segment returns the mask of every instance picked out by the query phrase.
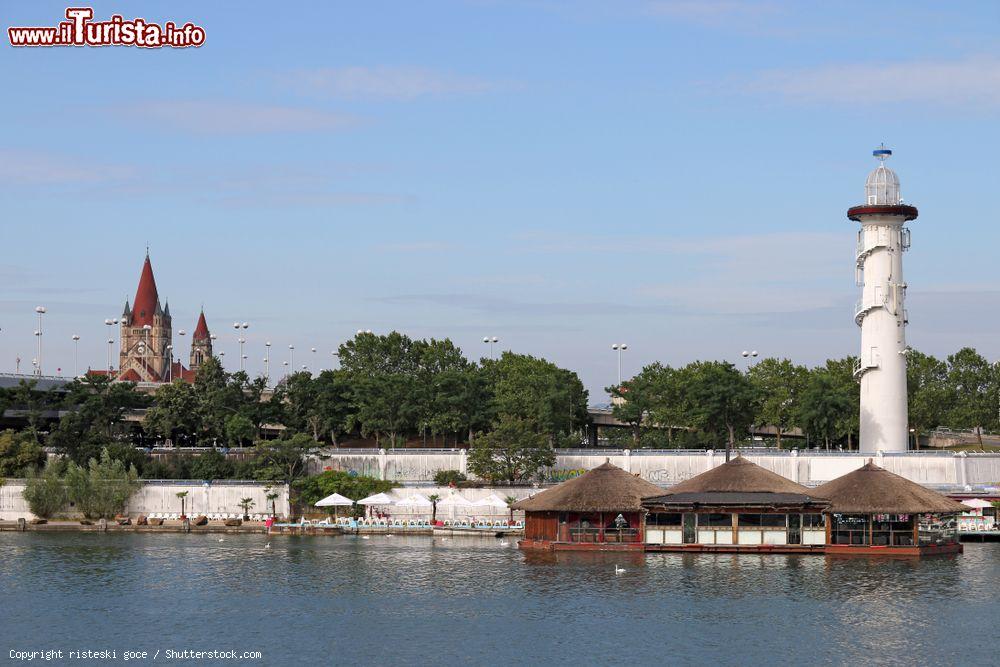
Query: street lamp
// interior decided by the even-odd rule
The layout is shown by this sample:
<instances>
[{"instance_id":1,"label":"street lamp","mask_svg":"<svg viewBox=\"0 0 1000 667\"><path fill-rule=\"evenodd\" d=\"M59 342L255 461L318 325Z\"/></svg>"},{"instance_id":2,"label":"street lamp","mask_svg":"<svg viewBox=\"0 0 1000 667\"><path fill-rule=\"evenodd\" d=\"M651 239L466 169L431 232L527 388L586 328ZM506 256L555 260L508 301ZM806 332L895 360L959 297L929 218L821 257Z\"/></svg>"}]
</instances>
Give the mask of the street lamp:
<instances>
[{"instance_id":1,"label":"street lamp","mask_svg":"<svg viewBox=\"0 0 1000 667\"><path fill-rule=\"evenodd\" d=\"M269 385L269 356L270 348L272 344L269 340L265 342L266 350L266 355L264 360L265 366L265 386Z\"/></svg>"},{"instance_id":2,"label":"street lamp","mask_svg":"<svg viewBox=\"0 0 1000 667\"><path fill-rule=\"evenodd\" d=\"M244 345L246 340L242 335L238 339L240 346L240 370L241 372L245 370L245 361L246 357L244 354ZM239 330L241 329L246 330L249 325L247 322L235 322L233 325L235 330Z\"/></svg>"},{"instance_id":3,"label":"street lamp","mask_svg":"<svg viewBox=\"0 0 1000 667\"><path fill-rule=\"evenodd\" d=\"M611 345L611 349L617 351L618 363L618 382L617 386L620 387L622 382L622 353L628 349L628 345L624 343L616 343Z\"/></svg>"},{"instance_id":4,"label":"street lamp","mask_svg":"<svg viewBox=\"0 0 1000 667\"><path fill-rule=\"evenodd\" d=\"M362 329L358 329L357 331L357 335L367 334L371 334L374 332L370 329L366 329L368 330Z\"/></svg>"},{"instance_id":5,"label":"street lamp","mask_svg":"<svg viewBox=\"0 0 1000 667\"><path fill-rule=\"evenodd\" d=\"M290 365L293 369L294 368L293 357L294 347L295 346L290 344L288 347L289 351L289 367Z\"/></svg>"},{"instance_id":6,"label":"street lamp","mask_svg":"<svg viewBox=\"0 0 1000 667\"><path fill-rule=\"evenodd\" d=\"M73 334L72 339L74 342L74 377L79 377L78 368L78 343L80 339L79 335Z\"/></svg>"},{"instance_id":7,"label":"street lamp","mask_svg":"<svg viewBox=\"0 0 1000 667\"><path fill-rule=\"evenodd\" d=\"M758 351L754 350L750 351L744 350L741 354L743 358L747 361L747 371L749 371L753 364L753 360L758 357Z\"/></svg>"},{"instance_id":8,"label":"street lamp","mask_svg":"<svg viewBox=\"0 0 1000 667\"><path fill-rule=\"evenodd\" d=\"M109 338L107 342L108 344L108 369L109 379L113 379L112 352L112 347L115 339Z\"/></svg>"},{"instance_id":9,"label":"street lamp","mask_svg":"<svg viewBox=\"0 0 1000 667\"><path fill-rule=\"evenodd\" d=\"M113 332L110 328L119 324L119 318L108 318L103 321L109 328L109 336L113 336ZM109 376L113 372L112 351L113 340L109 341L108 362L108 366Z\"/></svg>"},{"instance_id":10,"label":"street lamp","mask_svg":"<svg viewBox=\"0 0 1000 667\"><path fill-rule=\"evenodd\" d=\"M168 383L172 382L172 351L173 347L172 344L168 344L166 347L168 354L168 362L167 373Z\"/></svg>"},{"instance_id":11,"label":"street lamp","mask_svg":"<svg viewBox=\"0 0 1000 667\"><path fill-rule=\"evenodd\" d=\"M38 316L38 327L35 333L37 340L36 374L41 377L42 373L42 315L46 312L46 308L43 306L36 306L35 311Z\"/></svg>"},{"instance_id":12,"label":"street lamp","mask_svg":"<svg viewBox=\"0 0 1000 667\"><path fill-rule=\"evenodd\" d=\"M498 337L494 336L490 337L491 336L487 336L483 338L483 342L490 344L490 358L494 360L494 345L499 341Z\"/></svg>"}]
</instances>

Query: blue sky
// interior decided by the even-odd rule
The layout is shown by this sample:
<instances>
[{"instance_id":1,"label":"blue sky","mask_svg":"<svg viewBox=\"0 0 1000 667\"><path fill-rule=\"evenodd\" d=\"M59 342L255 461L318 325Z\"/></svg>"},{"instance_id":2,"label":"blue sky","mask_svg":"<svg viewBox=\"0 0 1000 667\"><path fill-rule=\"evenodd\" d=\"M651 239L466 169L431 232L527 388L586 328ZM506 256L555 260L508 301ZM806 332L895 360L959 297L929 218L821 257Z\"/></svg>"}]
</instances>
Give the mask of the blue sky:
<instances>
[{"instance_id":1,"label":"blue sky","mask_svg":"<svg viewBox=\"0 0 1000 667\"><path fill-rule=\"evenodd\" d=\"M623 2L480 2L364 3L96 2L95 15L197 23L208 31L201 49L55 48L0 50L0 122L0 371L12 371L18 353L27 367L34 352L34 305L45 304L45 371L72 370L72 334L79 334L81 366L105 364L106 317L117 316L134 291L148 243L161 296L169 298L176 328L193 329L201 303L230 360L238 358L232 321L249 321L250 370L261 370L265 339L314 368L331 366L330 351L360 328L454 339L473 358L489 352L481 337L496 334L502 348L543 356L579 372L597 403L617 374L612 342L626 342L625 375L654 360L677 365L697 359L738 359L747 348L809 364L855 352L853 253L856 227L843 214L861 198L873 146L886 141L906 199L920 208L906 262L912 346L941 356L970 344L994 360L999 356L1000 286L996 269L1000 92L1000 4L677 1ZM4 25L56 25L67 5L36 0L0 5Z\"/></svg>"}]
</instances>

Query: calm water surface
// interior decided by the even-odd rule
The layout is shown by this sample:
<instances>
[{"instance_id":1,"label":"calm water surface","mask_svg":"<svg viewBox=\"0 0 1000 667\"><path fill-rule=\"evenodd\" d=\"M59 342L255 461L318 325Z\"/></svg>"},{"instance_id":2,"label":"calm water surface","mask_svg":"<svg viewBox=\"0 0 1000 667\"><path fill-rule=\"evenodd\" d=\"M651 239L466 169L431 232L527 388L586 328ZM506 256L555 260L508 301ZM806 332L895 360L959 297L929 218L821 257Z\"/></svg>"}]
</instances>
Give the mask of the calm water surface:
<instances>
[{"instance_id":1,"label":"calm water surface","mask_svg":"<svg viewBox=\"0 0 1000 667\"><path fill-rule=\"evenodd\" d=\"M9 650L218 650L261 651L264 659L246 664L693 664L885 664L1000 665L1000 544L967 544L965 555L921 560L880 560L768 555L577 555L557 560L533 558L491 539L410 537L273 537L270 550L259 536L151 535L0 533L0 662L9 662ZM616 563L627 570L615 575Z\"/></svg>"}]
</instances>

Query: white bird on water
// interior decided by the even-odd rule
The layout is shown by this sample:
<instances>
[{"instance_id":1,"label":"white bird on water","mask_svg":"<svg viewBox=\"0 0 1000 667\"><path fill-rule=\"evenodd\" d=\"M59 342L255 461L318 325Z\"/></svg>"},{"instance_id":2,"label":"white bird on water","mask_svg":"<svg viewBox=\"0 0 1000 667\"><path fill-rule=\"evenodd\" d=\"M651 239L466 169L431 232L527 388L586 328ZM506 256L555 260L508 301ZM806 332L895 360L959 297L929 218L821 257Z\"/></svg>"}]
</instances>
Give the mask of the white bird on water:
<instances>
[{"instance_id":1,"label":"white bird on water","mask_svg":"<svg viewBox=\"0 0 1000 667\"><path fill-rule=\"evenodd\" d=\"M509 542L505 541L501 541L497 544L499 544L499 546L507 546Z\"/></svg>"},{"instance_id":2,"label":"white bird on water","mask_svg":"<svg viewBox=\"0 0 1000 667\"><path fill-rule=\"evenodd\" d=\"M224 538L219 537L218 542L224 542Z\"/></svg>"},{"instance_id":3,"label":"white bird on water","mask_svg":"<svg viewBox=\"0 0 1000 667\"><path fill-rule=\"evenodd\" d=\"M616 564L615 567L615 573L617 574L621 574L627 571L623 568Z\"/></svg>"},{"instance_id":4,"label":"white bird on water","mask_svg":"<svg viewBox=\"0 0 1000 667\"><path fill-rule=\"evenodd\" d=\"M266 543L264 548L266 549L270 549L271 547L270 542Z\"/></svg>"},{"instance_id":5,"label":"white bird on water","mask_svg":"<svg viewBox=\"0 0 1000 667\"><path fill-rule=\"evenodd\" d=\"M364 535L360 537L364 540L369 540L370 538L370 536Z\"/></svg>"}]
</instances>

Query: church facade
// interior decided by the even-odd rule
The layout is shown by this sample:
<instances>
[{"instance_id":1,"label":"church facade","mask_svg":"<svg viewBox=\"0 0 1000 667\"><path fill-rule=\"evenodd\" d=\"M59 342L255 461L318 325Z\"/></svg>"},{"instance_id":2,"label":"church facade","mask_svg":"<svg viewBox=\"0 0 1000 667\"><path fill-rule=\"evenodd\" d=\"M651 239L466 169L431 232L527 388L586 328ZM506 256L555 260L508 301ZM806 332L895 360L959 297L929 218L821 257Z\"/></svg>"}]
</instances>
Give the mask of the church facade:
<instances>
[{"instance_id":1,"label":"church facade","mask_svg":"<svg viewBox=\"0 0 1000 667\"><path fill-rule=\"evenodd\" d=\"M172 321L168 302L161 305L150 259L147 251L135 297L131 304L127 300L120 322L120 339L119 368L115 378L120 381L154 383L169 382L180 379L193 383L198 367L212 355L212 339L202 310L193 333L189 358L189 367L184 366L174 348Z\"/></svg>"}]
</instances>

